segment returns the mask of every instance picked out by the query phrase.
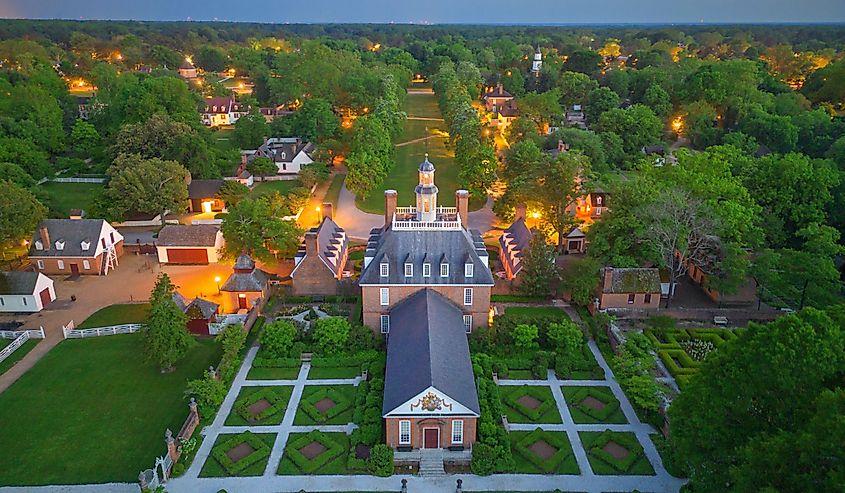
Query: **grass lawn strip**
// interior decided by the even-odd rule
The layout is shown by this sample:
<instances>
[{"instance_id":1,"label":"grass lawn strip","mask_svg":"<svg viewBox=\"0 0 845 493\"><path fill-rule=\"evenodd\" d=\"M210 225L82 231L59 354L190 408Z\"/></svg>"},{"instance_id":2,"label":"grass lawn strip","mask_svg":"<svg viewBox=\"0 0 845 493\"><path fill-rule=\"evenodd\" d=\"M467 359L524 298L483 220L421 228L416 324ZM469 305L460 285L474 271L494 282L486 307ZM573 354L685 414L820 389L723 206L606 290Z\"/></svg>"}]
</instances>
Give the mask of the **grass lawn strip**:
<instances>
[{"instance_id":1,"label":"grass lawn strip","mask_svg":"<svg viewBox=\"0 0 845 493\"><path fill-rule=\"evenodd\" d=\"M565 472L560 471L561 466L567 458L574 457L571 446L565 434L558 432L549 432L538 428L535 430L527 433L514 442L513 449L532 464L540 471L547 474L555 473L572 474L579 474L577 463L575 463L575 472L570 469ZM543 458L531 451L530 447L541 440L551 446L557 449L551 457Z\"/></svg>"},{"instance_id":2,"label":"grass lawn strip","mask_svg":"<svg viewBox=\"0 0 845 493\"><path fill-rule=\"evenodd\" d=\"M243 387L239 396L234 405L234 412L226 419L226 424L234 426L243 425L272 425L281 423L292 391L292 387ZM262 401L266 401L270 405L254 415L249 409Z\"/></svg>"},{"instance_id":3,"label":"grass lawn strip","mask_svg":"<svg viewBox=\"0 0 845 493\"><path fill-rule=\"evenodd\" d=\"M76 327L79 329L94 328L136 323L143 323L149 315L150 307L149 303L137 303L133 304L116 304L104 307L93 314Z\"/></svg>"},{"instance_id":4,"label":"grass lawn strip","mask_svg":"<svg viewBox=\"0 0 845 493\"><path fill-rule=\"evenodd\" d=\"M583 445L587 453L593 472L600 475L612 475L616 474L629 475L654 475L655 473L644 453L641 445L633 433L604 431L605 432L580 432ZM623 447L628 450L628 456L617 458L603 448L612 442Z\"/></svg>"},{"instance_id":5,"label":"grass lawn strip","mask_svg":"<svg viewBox=\"0 0 845 493\"><path fill-rule=\"evenodd\" d=\"M313 430L313 431L297 436L292 435L285 448L284 455L291 460L296 467L304 474L312 474L330 462L336 459L344 453L348 447L334 439L331 435L336 435ZM315 442L320 444L326 449L315 457L310 459L303 454L301 450L310 444Z\"/></svg>"},{"instance_id":6,"label":"grass lawn strip","mask_svg":"<svg viewBox=\"0 0 845 493\"><path fill-rule=\"evenodd\" d=\"M213 477L228 476L245 476L260 475L265 470L266 460L270 456L271 447L267 440L268 436L274 438L274 434L254 434L248 431L234 435L220 435L211 452L212 458L221 467L224 474L215 474L214 468L209 468L208 474ZM242 444L246 444L253 449L251 453L235 461L230 458L228 452ZM200 476L206 476L206 466ZM257 465L261 466L259 471Z\"/></svg>"},{"instance_id":7,"label":"grass lawn strip","mask_svg":"<svg viewBox=\"0 0 845 493\"><path fill-rule=\"evenodd\" d=\"M561 418L557 410L556 403L550 389L547 387L522 385L517 387L500 387L500 393L506 407L506 413L509 420L515 423L562 423ZM519 400L527 396L536 400L541 403L533 409Z\"/></svg>"},{"instance_id":8,"label":"grass lawn strip","mask_svg":"<svg viewBox=\"0 0 845 493\"><path fill-rule=\"evenodd\" d=\"M600 423L623 424L628 422L621 411L620 404L608 387L566 387L562 388L566 400L575 423L584 424ZM585 402L589 398L594 399L604 405L601 409L594 407Z\"/></svg>"},{"instance_id":9,"label":"grass lawn strip","mask_svg":"<svg viewBox=\"0 0 845 493\"><path fill-rule=\"evenodd\" d=\"M188 407L184 395L187 380L200 377L209 366L219 362L221 355L219 345L210 339L200 339L176 365L176 371L162 374L156 365L143 356L142 334L128 334L86 339L73 339L62 341L0 396L0 422L15 423L26 417L26 426L0 426L0 444L14 446L15 459L6 461L0 472L0 485L78 484L137 481L139 471L151 467L153 459L165 452L164 429L179 430L187 415Z\"/></svg>"},{"instance_id":10,"label":"grass lawn strip","mask_svg":"<svg viewBox=\"0 0 845 493\"><path fill-rule=\"evenodd\" d=\"M19 361L25 357L27 353L31 351L42 339L28 339L17 349L4 360L0 364L0 375L1 375L10 369ZM14 340L12 339L2 339L1 341L7 341L7 345L0 342L0 349L6 346Z\"/></svg>"},{"instance_id":11,"label":"grass lawn strip","mask_svg":"<svg viewBox=\"0 0 845 493\"><path fill-rule=\"evenodd\" d=\"M357 366L351 367L347 366L331 367L318 367L312 366L308 374L308 380L329 379L351 379L361 375L361 367Z\"/></svg>"},{"instance_id":12,"label":"grass lawn strip","mask_svg":"<svg viewBox=\"0 0 845 493\"><path fill-rule=\"evenodd\" d=\"M249 194L249 197L254 199L259 197L277 192L283 196L287 195L292 189L303 186L299 180L276 180L274 181L266 181L258 182Z\"/></svg>"},{"instance_id":13,"label":"grass lawn strip","mask_svg":"<svg viewBox=\"0 0 845 493\"><path fill-rule=\"evenodd\" d=\"M338 418L350 413L346 411L352 411L352 407L354 402L354 387L350 386L346 386L353 392L353 396L334 387L327 387L322 386L309 388L303 395L300 405L300 410L313 422L319 424L347 424L350 420L344 421ZM335 404L322 412L316 406L321 402L325 402L326 398L330 400Z\"/></svg>"},{"instance_id":14,"label":"grass lawn strip","mask_svg":"<svg viewBox=\"0 0 845 493\"><path fill-rule=\"evenodd\" d=\"M569 319L569 318L565 311L558 307L548 306L510 306L505 308L505 313L509 315L541 316L547 316L556 317L562 319Z\"/></svg>"}]
</instances>

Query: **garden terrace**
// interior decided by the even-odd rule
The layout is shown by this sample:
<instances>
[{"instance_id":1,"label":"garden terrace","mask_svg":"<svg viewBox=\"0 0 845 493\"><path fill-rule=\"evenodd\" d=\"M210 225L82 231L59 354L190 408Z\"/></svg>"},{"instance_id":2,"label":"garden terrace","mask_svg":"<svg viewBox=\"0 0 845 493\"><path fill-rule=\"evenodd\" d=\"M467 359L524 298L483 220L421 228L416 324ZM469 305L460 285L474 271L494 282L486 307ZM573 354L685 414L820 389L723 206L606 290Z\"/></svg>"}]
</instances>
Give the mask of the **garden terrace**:
<instances>
[{"instance_id":1,"label":"garden terrace","mask_svg":"<svg viewBox=\"0 0 845 493\"><path fill-rule=\"evenodd\" d=\"M502 387L499 391L505 414L509 422L516 423L561 423L561 417L558 411L555 399L548 387L531 386L523 385L524 386Z\"/></svg>"},{"instance_id":2,"label":"garden terrace","mask_svg":"<svg viewBox=\"0 0 845 493\"><path fill-rule=\"evenodd\" d=\"M613 394L609 387L597 386L564 386L562 390L574 422L581 424L606 423L611 424L623 424L627 422L619 402Z\"/></svg>"},{"instance_id":3,"label":"garden terrace","mask_svg":"<svg viewBox=\"0 0 845 493\"><path fill-rule=\"evenodd\" d=\"M277 473L282 475L319 474L348 474L347 464L350 447L349 437L344 433L326 433L316 430L306 433L292 433L289 437Z\"/></svg>"},{"instance_id":4,"label":"garden terrace","mask_svg":"<svg viewBox=\"0 0 845 493\"><path fill-rule=\"evenodd\" d=\"M510 433L512 451L516 466L514 472L532 474L579 474L580 470L575 459L570 443L565 432L556 432L546 431L539 428L531 432L515 431Z\"/></svg>"},{"instance_id":5,"label":"garden terrace","mask_svg":"<svg viewBox=\"0 0 845 493\"><path fill-rule=\"evenodd\" d=\"M289 386L276 386L272 387L243 387L224 425L231 426L262 425L277 425L281 423L293 388Z\"/></svg>"},{"instance_id":6,"label":"garden terrace","mask_svg":"<svg viewBox=\"0 0 845 493\"><path fill-rule=\"evenodd\" d=\"M294 425L344 425L353 421L353 405L355 401L356 389L350 385L339 385L335 386L309 386L305 388L294 421Z\"/></svg>"},{"instance_id":7,"label":"garden terrace","mask_svg":"<svg viewBox=\"0 0 845 493\"><path fill-rule=\"evenodd\" d=\"M618 432L604 431L602 432L583 432L579 433L584 448L587 452L590 465L595 474L604 475L654 475L654 470L645 455L642 446L633 433L625 432Z\"/></svg>"},{"instance_id":8,"label":"garden terrace","mask_svg":"<svg viewBox=\"0 0 845 493\"><path fill-rule=\"evenodd\" d=\"M691 328L687 329L673 328L645 328L644 335L655 345L658 356L677 383L680 389L685 387L708 355L729 341L737 337L733 330L713 328L709 329L701 329Z\"/></svg>"},{"instance_id":9,"label":"garden terrace","mask_svg":"<svg viewBox=\"0 0 845 493\"><path fill-rule=\"evenodd\" d=\"M211 456L206 462L199 477L255 476L260 476L265 471L270 452L275 440L276 434L254 434L248 431L240 434L222 434L218 436L213 446Z\"/></svg>"}]
</instances>

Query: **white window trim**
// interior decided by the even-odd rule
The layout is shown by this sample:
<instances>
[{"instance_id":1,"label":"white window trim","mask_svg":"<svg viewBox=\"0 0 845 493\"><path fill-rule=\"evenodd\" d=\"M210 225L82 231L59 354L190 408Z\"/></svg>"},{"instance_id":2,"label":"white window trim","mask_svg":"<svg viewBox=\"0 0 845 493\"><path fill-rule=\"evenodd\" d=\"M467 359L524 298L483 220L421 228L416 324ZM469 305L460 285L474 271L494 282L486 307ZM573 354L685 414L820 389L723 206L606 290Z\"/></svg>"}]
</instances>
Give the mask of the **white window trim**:
<instances>
[{"instance_id":1,"label":"white window trim","mask_svg":"<svg viewBox=\"0 0 845 493\"><path fill-rule=\"evenodd\" d=\"M385 306L389 305L389 288L379 288L380 302L380 306Z\"/></svg>"},{"instance_id":2,"label":"white window trim","mask_svg":"<svg viewBox=\"0 0 845 493\"><path fill-rule=\"evenodd\" d=\"M427 278L431 276L431 264L429 263L424 263L423 266L422 270L423 276Z\"/></svg>"},{"instance_id":3,"label":"white window trim","mask_svg":"<svg viewBox=\"0 0 845 493\"><path fill-rule=\"evenodd\" d=\"M466 263L465 266L465 277L473 277L474 273L474 265L471 263Z\"/></svg>"},{"instance_id":4,"label":"white window trim","mask_svg":"<svg viewBox=\"0 0 845 493\"><path fill-rule=\"evenodd\" d=\"M383 315L380 315L380 333L385 334L389 333L390 325L390 320L389 315Z\"/></svg>"},{"instance_id":5,"label":"white window trim","mask_svg":"<svg viewBox=\"0 0 845 493\"><path fill-rule=\"evenodd\" d=\"M83 261L83 266L84 270L90 270L90 264L89 260L85 259Z\"/></svg>"},{"instance_id":6,"label":"white window trim","mask_svg":"<svg viewBox=\"0 0 845 493\"><path fill-rule=\"evenodd\" d=\"M63 270L65 269L65 265L63 260L58 260L57 262L57 266L59 270Z\"/></svg>"},{"instance_id":7,"label":"white window trim","mask_svg":"<svg viewBox=\"0 0 845 493\"><path fill-rule=\"evenodd\" d=\"M440 277L448 277L449 275L449 264L447 263L441 263L440 266Z\"/></svg>"},{"instance_id":8,"label":"white window trim","mask_svg":"<svg viewBox=\"0 0 845 493\"><path fill-rule=\"evenodd\" d=\"M42 260L37 260L37 265L39 270L43 270L45 268L44 261Z\"/></svg>"},{"instance_id":9,"label":"white window trim","mask_svg":"<svg viewBox=\"0 0 845 493\"><path fill-rule=\"evenodd\" d=\"M411 263L405 263L404 266L404 276L407 277L413 277L413 264Z\"/></svg>"},{"instance_id":10,"label":"white window trim","mask_svg":"<svg viewBox=\"0 0 845 493\"><path fill-rule=\"evenodd\" d=\"M468 306L473 304L473 289L471 288L465 288L464 291L464 305Z\"/></svg>"},{"instance_id":11,"label":"white window trim","mask_svg":"<svg viewBox=\"0 0 845 493\"><path fill-rule=\"evenodd\" d=\"M399 445L411 445L411 420L400 420L398 424L399 431L398 436L398 441ZM406 432L405 434L407 438L403 440L403 428L406 428Z\"/></svg>"},{"instance_id":12,"label":"white window trim","mask_svg":"<svg viewBox=\"0 0 845 493\"><path fill-rule=\"evenodd\" d=\"M462 444L464 436L464 424L463 420L457 419L453 419L451 429L451 444ZM458 438L456 441L456 437Z\"/></svg>"},{"instance_id":13,"label":"white window trim","mask_svg":"<svg viewBox=\"0 0 845 493\"><path fill-rule=\"evenodd\" d=\"M472 316L471 314L467 314L463 316L464 326L467 333L470 333L472 330Z\"/></svg>"},{"instance_id":14,"label":"white window trim","mask_svg":"<svg viewBox=\"0 0 845 493\"><path fill-rule=\"evenodd\" d=\"M387 263L381 263L380 266L380 277L388 277L389 275L389 264Z\"/></svg>"}]
</instances>

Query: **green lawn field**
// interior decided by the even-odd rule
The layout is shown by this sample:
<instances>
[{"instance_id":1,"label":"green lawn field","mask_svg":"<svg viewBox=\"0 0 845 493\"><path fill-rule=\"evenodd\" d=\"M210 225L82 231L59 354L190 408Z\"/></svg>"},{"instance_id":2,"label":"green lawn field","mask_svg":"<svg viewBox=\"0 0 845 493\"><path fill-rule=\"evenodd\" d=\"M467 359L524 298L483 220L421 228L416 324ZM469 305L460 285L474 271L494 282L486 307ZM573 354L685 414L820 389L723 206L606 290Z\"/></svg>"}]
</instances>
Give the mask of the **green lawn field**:
<instances>
[{"instance_id":1,"label":"green lawn field","mask_svg":"<svg viewBox=\"0 0 845 493\"><path fill-rule=\"evenodd\" d=\"M104 186L101 184L75 183L66 183L46 182L38 186L47 193L48 197L45 204L49 207L52 216L63 218L68 217L70 210L79 208L90 212L93 202L104 193Z\"/></svg>"}]
</instances>

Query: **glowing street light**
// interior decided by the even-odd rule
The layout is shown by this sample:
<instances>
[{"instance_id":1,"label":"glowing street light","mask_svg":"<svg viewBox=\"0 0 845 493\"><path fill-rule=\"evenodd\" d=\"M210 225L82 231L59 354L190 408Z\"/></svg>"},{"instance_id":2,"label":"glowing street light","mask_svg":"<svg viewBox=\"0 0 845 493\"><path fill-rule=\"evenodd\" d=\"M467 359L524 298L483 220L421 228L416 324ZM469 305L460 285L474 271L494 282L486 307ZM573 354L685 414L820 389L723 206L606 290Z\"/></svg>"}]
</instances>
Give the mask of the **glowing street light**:
<instances>
[{"instance_id":1,"label":"glowing street light","mask_svg":"<svg viewBox=\"0 0 845 493\"><path fill-rule=\"evenodd\" d=\"M540 213L536 211L531 214L532 218L537 219L541 218L540 217Z\"/></svg>"},{"instance_id":2,"label":"glowing street light","mask_svg":"<svg viewBox=\"0 0 845 493\"><path fill-rule=\"evenodd\" d=\"M221 277L219 276L215 276L214 280L217 286L218 295L219 294L221 293L220 285Z\"/></svg>"}]
</instances>

